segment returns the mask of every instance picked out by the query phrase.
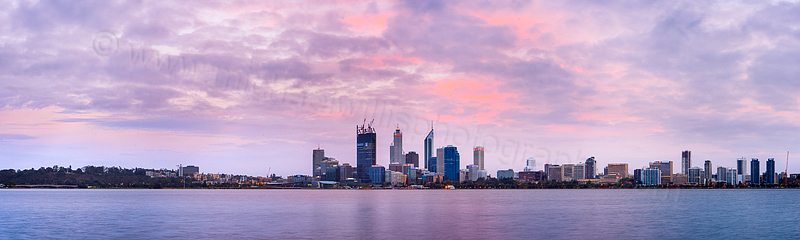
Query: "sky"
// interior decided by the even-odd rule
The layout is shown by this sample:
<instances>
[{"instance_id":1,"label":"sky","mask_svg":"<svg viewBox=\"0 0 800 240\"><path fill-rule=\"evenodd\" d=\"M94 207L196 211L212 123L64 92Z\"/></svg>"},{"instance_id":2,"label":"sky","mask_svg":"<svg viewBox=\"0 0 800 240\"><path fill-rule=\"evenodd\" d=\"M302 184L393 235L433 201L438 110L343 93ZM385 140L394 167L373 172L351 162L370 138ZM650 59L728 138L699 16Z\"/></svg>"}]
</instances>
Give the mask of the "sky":
<instances>
[{"instance_id":1,"label":"sky","mask_svg":"<svg viewBox=\"0 0 800 240\"><path fill-rule=\"evenodd\" d=\"M701 167L707 158L716 166L735 167L737 157L760 158L763 171L767 158L775 158L777 171L785 171L787 151L797 153L789 158L789 173L800 172L800 101L800 3L790 1L563 1L25 1L0 4L0 169L26 169L57 165L78 167L89 165L174 169L178 164L199 166L201 172L245 174L253 176L311 174L312 148L324 148L326 156L356 165L356 125L372 121L377 133L378 163L388 165L392 134L397 126L404 132L404 151L423 152L423 140L433 122L436 146L455 145L460 151L462 168L472 163L472 146L484 145L486 170L493 176L498 169L522 170L528 157L536 158L537 165L577 163L596 156L600 173L607 163L628 163L630 171L657 160L674 161L679 173L681 151L692 150L693 166Z\"/></svg>"}]
</instances>

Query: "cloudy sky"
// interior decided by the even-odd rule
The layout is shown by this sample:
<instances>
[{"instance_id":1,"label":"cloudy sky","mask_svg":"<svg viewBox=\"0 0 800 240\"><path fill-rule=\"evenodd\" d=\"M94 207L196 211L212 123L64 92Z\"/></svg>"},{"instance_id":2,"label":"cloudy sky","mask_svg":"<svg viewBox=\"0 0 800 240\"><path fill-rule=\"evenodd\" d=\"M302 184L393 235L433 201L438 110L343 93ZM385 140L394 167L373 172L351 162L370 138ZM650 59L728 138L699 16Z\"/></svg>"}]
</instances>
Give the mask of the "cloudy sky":
<instances>
[{"instance_id":1,"label":"cloudy sky","mask_svg":"<svg viewBox=\"0 0 800 240\"><path fill-rule=\"evenodd\" d=\"M787 151L795 152L789 172L800 172L798 137L800 133L800 3L779 1L392 1L241 1L235 2L95 1L28 1L0 4L0 169L18 169L56 165L77 167L87 165L157 168L175 168L176 164L199 165L202 172L266 175L269 170L280 175L311 174L311 149L323 147L327 156L355 165L356 125L373 119L378 135L378 164L388 164L391 135L397 125L404 131L404 151L423 151L423 139L433 121L436 131L435 146L459 146L462 167L472 162L471 146L486 146L486 167L493 176L497 169L523 169L526 158L535 157L540 170L545 163L578 163L594 155L601 166L610 163L629 163L632 170L655 160L673 160L679 172L681 151L692 150L694 167L711 158L715 166L735 167L735 158L776 158L779 172L784 170Z\"/></svg>"}]
</instances>

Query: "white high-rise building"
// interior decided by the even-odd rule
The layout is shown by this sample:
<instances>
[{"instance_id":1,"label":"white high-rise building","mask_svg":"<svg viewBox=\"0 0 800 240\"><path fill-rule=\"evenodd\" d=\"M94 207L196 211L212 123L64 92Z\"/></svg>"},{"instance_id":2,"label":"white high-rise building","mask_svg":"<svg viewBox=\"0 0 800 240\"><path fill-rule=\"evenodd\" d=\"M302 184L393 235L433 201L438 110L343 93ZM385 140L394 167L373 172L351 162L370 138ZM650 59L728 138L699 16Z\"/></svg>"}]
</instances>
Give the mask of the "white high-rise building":
<instances>
[{"instance_id":1,"label":"white high-rise building","mask_svg":"<svg viewBox=\"0 0 800 240\"><path fill-rule=\"evenodd\" d=\"M740 175L738 174L738 170L733 168L729 168L726 175L726 182L729 184L734 185L738 184Z\"/></svg>"},{"instance_id":2,"label":"white high-rise building","mask_svg":"<svg viewBox=\"0 0 800 240\"><path fill-rule=\"evenodd\" d=\"M399 128L399 126L398 126L395 132L393 138L394 136L393 142L390 146L390 164L394 164L405 163L405 159L403 151L402 142L402 133Z\"/></svg>"},{"instance_id":3,"label":"white high-rise building","mask_svg":"<svg viewBox=\"0 0 800 240\"><path fill-rule=\"evenodd\" d=\"M527 159L526 163L527 163L525 168L522 170L525 172L531 172L536 171L536 160L532 157L531 157Z\"/></svg>"},{"instance_id":4,"label":"white high-rise building","mask_svg":"<svg viewBox=\"0 0 800 240\"><path fill-rule=\"evenodd\" d=\"M479 172L479 166L475 165L468 165L467 168L469 179L467 180L472 181L477 181L479 177L478 170Z\"/></svg>"},{"instance_id":5,"label":"white high-rise building","mask_svg":"<svg viewBox=\"0 0 800 240\"><path fill-rule=\"evenodd\" d=\"M484 165L484 147L480 146L475 146L474 149L474 153L473 164L478 166L478 170L485 170Z\"/></svg>"}]
</instances>

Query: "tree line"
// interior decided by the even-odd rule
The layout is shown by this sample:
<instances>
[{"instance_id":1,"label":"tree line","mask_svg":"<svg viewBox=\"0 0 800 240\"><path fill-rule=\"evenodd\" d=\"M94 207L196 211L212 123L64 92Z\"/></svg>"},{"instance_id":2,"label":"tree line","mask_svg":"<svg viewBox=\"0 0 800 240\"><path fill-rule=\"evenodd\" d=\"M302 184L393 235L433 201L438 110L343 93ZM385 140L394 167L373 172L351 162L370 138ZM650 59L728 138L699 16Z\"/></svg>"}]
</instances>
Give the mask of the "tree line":
<instances>
[{"instance_id":1,"label":"tree line","mask_svg":"<svg viewBox=\"0 0 800 240\"><path fill-rule=\"evenodd\" d=\"M157 170L153 169L135 168L130 169L119 167L94 166L90 165L75 169L71 166L65 167L56 165L52 167L43 167L20 170L10 169L0 170L0 183L10 187L18 185L76 185L83 188L89 187L110 188L152 188L175 187L183 187L183 178L152 178L146 175L146 171L161 172L173 172L175 171L165 169Z\"/></svg>"}]
</instances>

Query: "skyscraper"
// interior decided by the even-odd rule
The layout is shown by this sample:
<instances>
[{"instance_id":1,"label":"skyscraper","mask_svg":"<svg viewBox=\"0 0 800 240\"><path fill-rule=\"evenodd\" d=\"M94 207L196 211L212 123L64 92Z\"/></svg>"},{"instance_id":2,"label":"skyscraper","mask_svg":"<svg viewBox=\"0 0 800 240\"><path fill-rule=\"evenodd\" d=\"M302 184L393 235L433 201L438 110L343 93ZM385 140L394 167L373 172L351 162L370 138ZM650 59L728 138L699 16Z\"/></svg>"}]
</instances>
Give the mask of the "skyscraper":
<instances>
[{"instance_id":1,"label":"skyscraper","mask_svg":"<svg viewBox=\"0 0 800 240\"><path fill-rule=\"evenodd\" d=\"M386 171L383 165L373 165L368 168L369 174L367 175L371 183L381 183L385 182L385 179Z\"/></svg>"},{"instance_id":2,"label":"skyscraper","mask_svg":"<svg viewBox=\"0 0 800 240\"><path fill-rule=\"evenodd\" d=\"M402 143L402 133L399 128L399 125L393 135L393 142L391 146L390 147L391 151L390 152L390 164L393 163L403 163L405 162Z\"/></svg>"},{"instance_id":3,"label":"skyscraper","mask_svg":"<svg viewBox=\"0 0 800 240\"><path fill-rule=\"evenodd\" d=\"M339 181L340 178L339 173L339 162L333 158L324 158L327 160L323 160L320 169L320 180L329 181Z\"/></svg>"},{"instance_id":4,"label":"skyscraper","mask_svg":"<svg viewBox=\"0 0 800 240\"><path fill-rule=\"evenodd\" d=\"M717 169L717 177L716 181L719 182L727 182L728 170L729 169L722 166L718 166Z\"/></svg>"},{"instance_id":5,"label":"skyscraper","mask_svg":"<svg viewBox=\"0 0 800 240\"><path fill-rule=\"evenodd\" d=\"M738 178L738 170L733 168L729 168L727 173L726 180L727 184L735 185L739 183Z\"/></svg>"},{"instance_id":6,"label":"skyscraper","mask_svg":"<svg viewBox=\"0 0 800 240\"><path fill-rule=\"evenodd\" d=\"M585 179L594 179L596 174L596 164L595 157L591 156L593 157L588 158L585 163Z\"/></svg>"},{"instance_id":7,"label":"skyscraper","mask_svg":"<svg viewBox=\"0 0 800 240\"><path fill-rule=\"evenodd\" d=\"M432 172L436 172L436 170L432 163L431 158L434 157L434 131L433 126L431 126L431 130L426 137L424 141L424 168L425 168Z\"/></svg>"},{"instance_id":8,"label":"skyscraper","mask_svg":"<svg viewBox=\"0 0 800 240\"><path fill-rule=\"evenodd\" d=\"M693 183L697 184L701 183L702 177L701 175L702 169L698 167L693 167L689 169L688 180L689 183Z\"/></svg>"},{"instance_id":9,"label":"skyscraper","mask_svg":"<svg viewBox=\"0 0 800 240\"><path fill-rule=\"evenodd\" d=\"M436 173L438 169L436 168L437 164L437 157L433 156L435 157L431 157L431 159L429 160L431 167L428 171L431 172Z\"/></svg>"},{"instance_id":10,"label":"skyscraper","mask_svg":"<svg viewBox=\"0 0 800 240\"><path fill-rule=\"evenodd\" d=\"M484 167L484 147L480 146L475 146L474 149L473 160L473 164L478 166L478 170L485 170Z\"/></svg>"},{"instance_id":11,"label":"skyscraper","mask_svg":"<svg viewBox=\"0 0 800 240\"><path fill-rule=\"evenodd\" d=\"M319 149L313 149L312 169L312 177L316 177L320 175L320 173L318 170L321 166L321 164L324 159L324 149L317 148Z\"/></svg>"},{"instance_id":12,"label":"skyscraper","mask_svg":"<svg viewBox=\"0 0 800 240\"><path fill-rule=\"evenodd\" d=\"M444 147L439 147L441 148L437 148L436 163L434 167L436 170L435 172L439 175L444 175L445 173L445 168L444 170L445 164L445 154Z\"/></svg>"},{"instance_id":13,"label":"skyscraper","mask_svg":"<svg viewBox=\"0 0 800 240\"><path fill-rule=\"evenodd\" d=\"M704 164L704 175L705 173L704 180L704 184L710 184L712 177L713 174L712 169L712 165L711 161L707 159Z\"/></svg>"},{"instance_id":14,"label":"skyscraper","mask_svg":"<svg viewBox=\"0 0 800 240\"><path fill-rule=\"evenodd\" d=\"M758 159L753 157L750 163L751 175L751 184L756 185L757 185L761 184L760 177L760 163Z\"/></svg>"},{"instance_id":15,"label":"skyscraper","mask_svg":"<svg viewBox=\"0 0 800 240\"><path fill-rule=\"evenodd\" d=\"M339 181L346 181L349 179L347 178L352 178L352 173L353 171L351 165L348 163L343 163L343 164L339 166L340 174L339 172L339 177L340 177Z\"/></svg>"},{"instance_id":16,"label":"skyscraper","mask_svg":"<svg viewBox=\"0 0 800 240\"><path fill-rule=\"evenodd\" d=\"M544 164L544 168L543 172L544 171L546 176L549 176L549 165L551 164L546 164L548 163Z\"/></svg>"},{"instance_id":17,"label":"skyscraper","mask_svg":"<svg viewBox=\"0 0 800 240\"><path fill-rule=\"evenodd\" d=\"M747 175L747 169L746 158L742 157L737 159L737 171L739 175Z\"/></svg>"},{"instance_id":18,"label":"skyscraper","mask_svg":"<svg viewBox=\"0 0 800 240\"><path fill-rule=\"evenodd\" d=\"M371 123L367 126L365 118L365 124L357 127L357 177L359 181L368 183L370 181L369 168L376 164L376 134L374 128L372 128Z\"/></svg>"},{"instance_id":19,"label":"skyscraper","mask_svg":"<svg viewBox=\"0 0 800 240\"><path fill-rule=\"evenodd\" d=\"M456 147L451 145L446 146L448 147L444 147L444 160L443 158L444 172L445 176L449 178L451 181L459 179L460 165L460 157Z\"/></svg>"},{"instance_id":20,"label":"skyscraper","mask_svg":"<svg viewBox=\"0 0 800 240\"><path fill-rule=\"evenodd\" d=\"M765 180L765 184L769 185L772 184L776 184L777 182L775 171L775 163L774 158L768 158L767 162L766 163L766 170L764 176Z\"/></svg>"},{"instance_id":21,"label":"skyscraper","mask_svg":"<svg viewBox=\"0 0 800 240\"><path fill-rule=\"evenodd\" d=\"M690 151L687 150L682 152L682 174L684 174L688 175L689 170L691 167L691 151Z\"/></svg>"},{"instance_id":22,"label":"skyscraper","mask_svg":"<svg viewBox=\"0 0 800 240\"><path fill-rule=\"evenodd\" d=\"M414 151L409 151L405 156L405 163L408 164L413 164L415 168L416 167L419 167L419 155Z\"/></svg>"}]
</instances>

